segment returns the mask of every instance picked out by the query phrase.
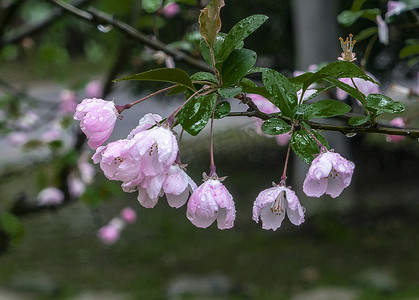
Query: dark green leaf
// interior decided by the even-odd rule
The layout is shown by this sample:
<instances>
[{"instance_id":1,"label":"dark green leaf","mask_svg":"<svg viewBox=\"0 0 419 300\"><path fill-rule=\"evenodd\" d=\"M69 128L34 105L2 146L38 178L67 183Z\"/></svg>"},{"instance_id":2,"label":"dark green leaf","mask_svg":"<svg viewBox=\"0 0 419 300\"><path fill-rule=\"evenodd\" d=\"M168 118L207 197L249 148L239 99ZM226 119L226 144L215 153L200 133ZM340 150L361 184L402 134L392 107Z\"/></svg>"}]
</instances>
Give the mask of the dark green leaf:
<instances>
[{"instance_id":1,"label":"dark green leaf","mask_svg":"<svg viewBox=\"0 0 419 300\"><path fill-rule=\"evenodd\" d=\"M409 45L402 48L399 54L400 59L401 58L405 58L409 56L419 54L419 44L415 44L417 45Z\"/></svg>"},{"instance_id":2,"label":"dark green leaf","mask_svg":"<svg viewBox=\"0 0 419 300\"><path fill-rule=\"evenodd\" d=\"M228 115L229 114L231 110L231 106L229 102L225 101L222 101L216 105L214 116L215 119L221 119Z\"/></svg>"},{"instance_id":3,"label":"dark green leaf","mask_svg":"<svg viewBox=\"0 0 419 300\"><path fill-rule=\"evenodd\" d=\"M271 69L266 69L262 74L262 78L267 91L268 91L271 96L270 99L276 106L280 108L281 112L286 116L291 118L293 115L293 111L297 104L297 97L295 88L293 84L283 75L276 71Z\"/></svg>"},{"instance_id":4,"label":"dark green leaf","mask_svg":"<svg viewBox=\"0 0 419 300\"><path fill-rule=\"evenodd\" d=\"M363 97L365 100L365 95L361 92L356 90L356 89L341 81L337 79L330 77L326 78L325 79L325 80L331 83L332 83L337 87L341 89L347 93L352 97L361 101L363 101Z\"/></svg>"},{"instance_id":5,"label":"dark green leaf","mask_svg":"<svg viewBox=\"0 0 419 300\"><path fill-rule=\"evenodd\" d=\"M281 119L277 118L272 118L267 120L262 124L261 131L269 135L277 135L286 133L290 131L291 130L291 126Z\"/></svg>"},{"instance_id":6,"label":"dark green leaf","mask_svg":"<svg viewBox=\"0 0 419 300\"><path fill-rule=\"evenodd\" d=\"M269 17L262 15L252 15L238 22L230 31L227 35L222 46L221 51L216 52L217 60L221 62L228 58L230 54L233 50L237 48L237 44L241 43L248 36L263 24Z\"/></svg>"},{"instance_id":7,"label":"dark green leaf","mask_svg":"<svg viewBox=\"0 0 419 300\"><path fill-rule=\"evenodd\" d=\"M257 94L266 98L272 102L275 103L271 100L270 99L272 98L270 94L268 92L265 87L243 87L243 90L241 90L245 93L252 94Z\"/></svg>"},{"instance_id":8,"label":"dark green leaf","mask_svg":"<svg viewBox=\"0 0 419 300\"><path fill-rule=\"evenodd\" d=\"M306 112L308 119L317 118L325 118L345 114L351 110L351 106L336 100L321 100L313 103L309 105Z\"/></svg>"},{"instance_id":9,"label":"dark green leaf","mask_svg":"<svg viewBox=\"0 0 419 300\"><path fill-rule=\"evenodd\" d=\"M188 89L184 86L175 86L177 87L173 88L166 94L167 96L174 95L185 92L186 89Z\"/></svg>"},{"instance_id":10,"label":"dark green leaf","mask_svg":"<svg viewBox=\"0 0 419 300\"><path fill-rule=\"evenodd\" d=\"M346 10L340 13L337 18L338 22L342 25L346 27L349 27L361 17L374 21L375 21L377 15L381 13L381 9L364 9L366 10L362 10L354 11Z\"/></svg>"},{"instance_id":11,"label":"dark green leaf","mask_svg":"<svg viewBox=\"0 0 419 300\"><path fill-rule=\"evenodd\" d=\"M221 8L225 6L224 0L211 0L207 7L201 10L199 18L200 29L201 35L207 43L210 49L214 49L216 37L221 28L221 23L220 12Z\"/></svg>"},{"instance_id":12,"label":"dark green leaf","mask_svg":"<svg viewBox=\"0 0 419 300\"><path fill-rule=\"evenodd\" d=\"M257 87L257 84L255 83L251 80L246 78L242 78L242 80L237 84L240 86L244 88L249 87Z\"/></svg>"},{"instance_id":13,"label":"dark green leaf","mask_svg":"<svg viewBox=\"0 0 419 300\"><path fill-rule=\"evenodd\" d=\"M371 27L363 30L353 38L358 42L359 42L367 38L368 38L373 35L378 33L378 28L376 27Z\"/></svg>"},{"instance_id":14,"label":"dark green leaf","mask_svg":"<svg viewBox=\"0 0 419 300\"><path fill-rule=\"evenodd\" d=\"M312 136L305 129L295 130L292 135L291 140L291 147L293 150L301 160L308 164L310 164L314 158L314 154L315 155L320 153L320 149L318 144ZM323 145L327 147L324 143L325 139L317 133L316 137Z\"/></svg>"},{"instance_id":15,"label":"dark green leaf","mask_svg":"<svg viewBox=\"0 0 419 300\"><path fill-rule=\"evenodd\" d=\"M216 76L214 74L206 72L196 72L198 73L194 73L191 77L192 81L208 81L214 83L218 83Z\"/></svg>"},{"instance_id":16,"label":"dark green leaf","mask_svg":"<svg viewBox=\"0 0 419 300\"><path fill-rule=\"evenodd\" d=\"M24 228L22 224L18 218L14 215L10 213L6 212L2 212L0 215L0 226L3 230L12 240L15 243L19 242L22 238L24 234Z\"/></svg>"},{"instance_id":17,"label":"dark green leaf","mask_svg":"<svg viewBox=\"0 0 419 300\"><path fill-rule=\"evenodd\" d=\"M221 74L224 87L228 87L237 83L240 79L246 75L248 71L252 68L256 61L257 57L256 53L254 51L246 49L234 49L231 53L227 60L224 61Z\"/></svg>"},{"instance_id":18,"label":"dark green leaf","mask_svg":"<svg viewBox=\"0 0 419 300\"><path fill-rule=\"evenodd\" d=\"M370 94L366 97L366 101L368 105L368 109L374 109L371 111L376 112L377 115L383 113L400 113L404 111L405 109L404 105L400 102L394 101L390 98L387 96L379 94Z\"/></svg>"},{"instance_id":19,"label":"dark green leaf","mask_svg":"<svg viewBox=\"0 0 419 300\"><path fill-rule=\"evenodd\" d=\"M201 39L200 44L201 53L204 59L210 67L214 67L213 66L210 49L204 39ZM217 35L216 42L215 40L214 52L217 53L221 51L221 48L226 36L226 34L221 32ZM215 62L218 70L220 63L219 59L215 56ZM243 42L236 45L236 49L239 49L243 47L244 43Z\"/></svg>"},{"instance_id":20,"label":"dark green leaf","mask_svg":"<svg viewBox=\"0 0 419 300\"><path fill-rule=\"evenodd\" d=\"M358 117L353 117L348 120L348 124L352 126L359 126L364 124L370 121L370 118L367 116L356 116Z\"/></svg>"},{"instance_id":21,"label":"dark green leaf","mask_svg":"<svg viewBox=\"0 0 419 300\"><path fill-rule=\"evenodd\" d=\"M186 131L190 134L194 136L198 134L206 125L211 116L217 97L215 93L213 93L208 95L196 97L190 100L182 109L177 116L179 122Z\"/></svg>"},{"instance_id":22,"label":"dark green leaf","mask_svg":"<svg viewBox=\"0 0 419 300\"><path fill-rule=\"evenodd\" d=\"M353 5L352 3L351 11L356 11L360 10L362 6L367 0L354 0Z\"/></svg>"},{"instance_id":23,"label":"dark green leaf","mask_svg":"<svg viewBox=\"0 0 419 300\"><path fill-rule=\"evenodd\" d=\"M236 88L220 88L219 91L219 95L223 98L232 98L239 94L242 90L241 86Z\"/></svg>"},{"instance_id":24,"label":"dark green leaf","mask_svg":"<svg viewBox=\"0 0 419 300\"><path fill-rule=\"evenodd\" d=\"M188 74L184 71L180 69L176 68L159 68L161 69L156 69L136 74L124 77L123 78L114 80L115 81L131 80L152 81L171 82L179 85L184 86L194 91L195 91L195 87L193 86L192 81Z\"/></svg>"}]
</instances>

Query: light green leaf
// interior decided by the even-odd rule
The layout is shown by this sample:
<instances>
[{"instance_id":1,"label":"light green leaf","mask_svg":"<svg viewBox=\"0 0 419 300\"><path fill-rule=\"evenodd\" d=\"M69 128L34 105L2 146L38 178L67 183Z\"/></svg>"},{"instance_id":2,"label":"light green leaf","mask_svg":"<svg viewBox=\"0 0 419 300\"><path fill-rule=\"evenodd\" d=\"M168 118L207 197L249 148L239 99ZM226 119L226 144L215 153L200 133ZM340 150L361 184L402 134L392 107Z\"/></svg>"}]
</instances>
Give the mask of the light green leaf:
<instances>
[{"instance_id":1,"label":"light green leaf","mask_svg":"<svg viewBox=\"0 0 419 300\"><path fill-rule=\"evenodd\" d=\"M267 120L262 124L261 128L262 132L263 132L269 135L277 135L286 133L291 131L291 126L287 123L281 119L277 118L272 118Z\"/></svg>"},{"instance_id":2,"label":"light green leaf","mask_svg":"<svg viewBox=\"0 0 419 300\"><path fill-rule=\"evenodd\" d=\"M221 51L217 52L216 55L219 61L223 61L228 58L231 52L236 49L236 45L242 42L247 37L264 23L269 17L262 15L252 15L238 22L230 31L227 35L222 46Z\"/></svg>"},{"instance_id":3,"label":"light green leaf","mask_svg":"<svg viewBox=\"0 0 419 300\"><path fill-rule=\"evenodd\" d=\"M337 20L340 24L346 27L350 26L354 23L361 17L374 21L375 21L377 15L381 13L381 9L363 9L365 10L360 10L356 11L346 10L342 12L338 15Z\"/></svg>"},{"instance_id":4,"label":"light green leaf","mask_svg":"<svg viewBox=\"0 0 419 300\"><path fill-rule=\"evenodd\" d=\"M208 81L217 84L218 82L216 77L214 74L206 72L198 72L191 75L192 82L193 81Z\"/></svg>"},{"instance_id":5,"label":"light green leaf","mask_svg":"<svg viewBox=\"0 0 419 300\"><path fill-rule=\"evenodd\" d=\"M344 114L351 110L351 106L336 100L320 100L308 105L306 112L308 119L317 118L324 118L331 117Z\"/></svg>"},{"instance_id":6,"label":"light green leaf","mask_svg":"<svg viewBox=\"0 0 419 300\"><path fill-rule=\"evenodd\" d=\"M231 53L227 60L225 60L222 66L221 74L223 83L223 87L229 87L237 83L240 79L246 75L248 71L252 68L256 61L257 57L256 53L254 51L246 49L234 49Z\"/></svg>"},{"instance_id":7,"label":"light green leaf","mask_svg":"<svg viewBox=\"0 0 419 300\"><path fill-rule=\"evenodd\" d=\"M142 0L142 6L144 10L148 13L153 13L157 11L160 6L162 1L160 0Z\"/></svg>"},{"instance_id":8,"label":"light green leaf","mask_svg":"<svg viewBox=\"0 0 419 300\"><path fill-rule=\"evenodd\" d=\"M271 95L270 99L276 106L280 108L281 112L286 116L292 118L294 110L296 106L298 101L295 88L293 84L283 75L276 71L271 69L266 69L262 74L262 79L267 91Z\"/></svg>"},{"instance_id":9,"label":"light green leaf","mask_svg":"<svg viewBox=\"0 0 419 300\"><path fill-rule=\"evenodd\" d=\"M184 71L180 69L176 68L159 68L161 69L156 69L136 74L124 77L123 78L114 80L114 82L119 81L130 80L153 81L169 82L184 86L195 92L195 88L189 75Z\"/></svg>"},{"instance_id":10,"label":"light green leaf","mask_svg":"<svg viewBox=\"0 0 419 300\"><path fill-rule=\"evenodd\" d=\"M371 36L378 33L378 28L375 26L363 30L358 34L354 37L354 41L355 39L358 43L359 42L370 37Z\"/></svg>"},{"instance_id":11,"label":"light green leaf","mask_svg":"<svg viewBox=\"0 0 419 300\"><path fill-rule=\"evenodd\" d=\"M402 48L399 54L399 57L402 58L402 59L412 55L416 55L419 54L419 44L415 44L417 45L409 45Z\"/></svg>"}]
</instances>

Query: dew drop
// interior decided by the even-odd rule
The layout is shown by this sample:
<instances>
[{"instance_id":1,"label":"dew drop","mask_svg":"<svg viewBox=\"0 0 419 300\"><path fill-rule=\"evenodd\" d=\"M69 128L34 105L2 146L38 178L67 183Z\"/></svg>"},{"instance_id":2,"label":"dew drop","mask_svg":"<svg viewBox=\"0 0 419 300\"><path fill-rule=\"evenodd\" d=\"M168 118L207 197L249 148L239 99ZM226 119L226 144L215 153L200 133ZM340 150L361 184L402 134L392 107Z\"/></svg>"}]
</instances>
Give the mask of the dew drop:
<instances>
[{"instance_id":1,"label":"dew drop","mask_svg":"<svg viewBox=\"0 0 419 300\"><path fill-rule=\"evenodd\" d=\"M405 132L408 133L406 134L410 135L410 131L409 130Z\"/></svg>"},{"instance_id":2,"label":"dew drop","mask_svg":"<svg viewBox=\"0 0 419 300\"><path fill-rule=\"evenodd\" d=\"M98 30L103 33L107 33L111 31L113 27L110 25L105 25L99 24L97 27Z\"/></svg>"},{"instance_id":3,"label":"dew drop","mask_svg":"<svg viewBox=\"0 0 419 300\"><path fill-rule=\"evenodd\" d=\"M347 133L346 136L347 137L351 138L352 137L356 136L356 133L354 132L350 132L352 133Z\"/></svg>"}]
</instances>

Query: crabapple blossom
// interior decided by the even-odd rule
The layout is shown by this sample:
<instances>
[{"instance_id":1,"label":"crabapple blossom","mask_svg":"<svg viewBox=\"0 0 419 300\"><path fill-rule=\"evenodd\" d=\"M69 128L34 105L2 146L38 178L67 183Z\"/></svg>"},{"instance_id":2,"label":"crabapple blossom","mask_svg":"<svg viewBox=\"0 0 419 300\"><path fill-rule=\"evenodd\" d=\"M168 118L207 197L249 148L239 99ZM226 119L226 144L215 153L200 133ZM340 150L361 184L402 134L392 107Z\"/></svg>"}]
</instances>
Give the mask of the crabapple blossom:
<instances>
[{"instance_id":1,"label":"crabapple blossom","mask_svg":"<svg viewBox=\"0 0 419 300\"><path fill-rule=\"evenodd\" d=\"M325 193L329 195L333 198L335 198L340 195L344 188L349 186L355 166L353 162L347 160L339 154L332 151L328 151L327 149L323 148L321 152L312 162L303 184L303 190L306 195L312 197L319 197Z\"/></svg>"},{"instance_id":2,"label":"crabapple blossom","mask_svg":"<svg viewBox=\"0 0 419 300\"><path fill-rule=\"evenodd\" d=\"M388 1L387 4L387 12L385 16L387 18L388 18L394 15L398 15L407 7L406 3L405 3L401 1Z\"/></svg>"},{"instance_id":3,"label":"crabapple blossom","mask_svg":"<svg viewBox=\"0 0 419 300\"><path fill-rule=\"evenodd\" d=\"M397 117L390 121L390 124L393 126L403 128L407 127L407 123L406 120L400 117ZM399 142L405 139L405 136L397 135L386 135L386 141L389 142Z\"/></svg>"},{"instance_id":4,"label":"crabapple blossom","mask_svg":"<svg viewBox=\"0 0 419 300\"><path fill-rule=\"evenodd\" d=\"M162 117L160 115L156 114L149 113L145 115L139 120L139 124L129 133L127 139L131 139L138 133L142 131L144 131L154 126L161 121L162 121Z\"/></svg>"},{"instance_id":5,"label":"crabapple blossom","mask_svg":"<svg viewBox=\"0 0 419 300\"><path fill-rule=\"evenodd\" d=\"M187 218L197 227L206 228L212 224L216 220L219 229L228 229L233 227L236 213L235 206L232 195L228 191L217 176L213 176L208 178L204 172L204 183L195 189L190 198L187 205Z\"/></svg>"},{"instance_id":6,"label":"crabapple blossom","mask_svg":"<svg viewBox=\"0 0 419 300\"><path fill-rule=\"evenodd\" d=\"M345 39L347 40L343 40L343 38L339 38L343 52L341 53L341 57L338 57L338 60L351 62L356 60L356 55L357 54L353 53L353 49L356 42L357 41L353 40L353 35L351 34Z\"/></svg>"},{"instance_id":7,"label":"crabapple blossom","mask_svg":"<svg viewBox=\"0 0 419 300\"><path fill-rule=\"evenodd\" d=\"M81 129L86 135L88 139L88 144L92 149L96 149L106 141L112 132L119 114L113 102L95 98L91 99L86 98L81 103L77 105L74 117L75 120L79 120Z\"/></svg>"},{"instance_id":8,"label":"crabapple blossom","mask_svg":"<svg viewBox=\"0 0 419 300\"><path fill-rule=\"evenodd\" d=\"M63 192L59 189L54 187L49 187L44 189L36 196L39 205L44 206L61 204L64 200L64 196Z\"/></svg>"},{"instance_id":9,"label":"crabapple blossom","mask_svg":"<svg viewBox=\"0 0 419 300\"><path fill-rule=\"evenodd\" d=\"M117 240L119 240L122 229L125 227L125 223L122 219L118 218L114 218L106 225L100 228L97 233L98 237L102 240L102 242L108 245L114 244Z\"/></svg>"},{"instance_id":10,"label":"crabapple blossom","mask_svg":"<svg viewBox=\"0 0 419 300\"><path fill-rule=\"evenodd\" d=\"M130 223L135 223L137 219L137 215L135 211L130 207L125 207L121 212L121 217L125 222Z\"/></svg>"},{"instance_id":11,"label":"crabapple blossom","mask_svg":"<svg viewBox=\"0 0 419 300\"><path fill-rule=\"evenodd\" d=\"M163 183L163 190L166 196L169 206L173 207L178 208L184 205L189 197L189 193L191 193L195 190L197 186L195 183L178 164L173 164L170 168L166 177Z\"/></svg>"},{"instance_id":12,"label":"crabapple blossom","mask_svg":"<svg viewBox=\"0 0 419 300\"><path fill-rule=\"evenodd\" d=\"M292 190L283 183L277 185L273 183L273 187L260 192L255 201L253 207L253 219L257 224L260 218L262 222L262 228L268 230L270 229L275 230L280 227L286 215L293 225L299 225L303 223L305 210L301 205L294 191Z\"/></svg>"},{"instance_id":13,"label":"crabapple blossom","mask_svg":"<svg viewBox=\"0 0 419 300\"><path fill-rule=\"evenodd\" d=\"M71 176L69 176L68 181L68 187L70 195L74 197L78 197L82 195L85 191L86 187L85 183L79 178Z\"/></svg>"},{"instance_id":14,"label":"crabapple blossom","mask_svg":"<svg viewBox=\"0 0 419 300\"><path fill-rule=\"evenodd\" d=\"M76 93L71 90L65 89L60 92L59 99L60 104L59 105L59 109L61 113L66 114L74 114L77 104L77 100Z\"/></svg>"},{"instance_id":15,"label":"crabapple blossom","mask_svg":"<svg viewBox=\"0 0 419 300\"><path fill-rule=\"evenodd\" d=\"M80 174L82 180L87 183L92 183L93 181L94 176L96 172L95 169L92 164L89 163L85 161L79 160L78 165L78 167Z\"/></svg>"},{"instance_id":16,"label":"crabapple blossom","mask_svg":"<svg viewBox=\"0 0 419 300\"><path fill-rule=\"evenodd\" d=\"M88 83L85 88L86 97L89 98L101 98L103 95L103 88L102 83L98 80L93 80Z\"/></svg>"},{"instance_id":17,"label":"crabapple blossom","mask_svg":"<svg viewBox=\"0 0 419 300\"><path fill-rule=\"evenodd\" d=\"M373 93L380 93L380 89L378 85L373 83L373 82L365 80L361 78L353 78L353 80L358 88L363 94L367 95ZM346 92L340 89L336 89L336 95L337 99L342 100L344 100L348 95ZM351 78L339 78L340 81L347 84L352 87L354 87ZM375 77L367 72L367 75L371 77L374 81L377 81Z\"/></svg>"},{"instance_id":18,"label":"crabapple blossom","mask_svg":"<svg viewBox=\"0 0 419 300\"><path fill-rule=\"evenodd\" d=\"M171 2L164 6L163 11L163 15L167 18L172 18L174 17L179 13L180 9L179 5L177 3L173 2Z\"/></svg>"},{"instance_id":19,"label":"crabapple blossom","mask_svg":"<svg viewBox=\"0 0 419 300\"><path fill-rule=\"evenodd\" d=\"M378 28L378 32L379 40L382 44L388 45L389 43L389 31L388 27L386 23L382 18L381 15L377 15L376 20Z\"/></svg>"}]
</instances>

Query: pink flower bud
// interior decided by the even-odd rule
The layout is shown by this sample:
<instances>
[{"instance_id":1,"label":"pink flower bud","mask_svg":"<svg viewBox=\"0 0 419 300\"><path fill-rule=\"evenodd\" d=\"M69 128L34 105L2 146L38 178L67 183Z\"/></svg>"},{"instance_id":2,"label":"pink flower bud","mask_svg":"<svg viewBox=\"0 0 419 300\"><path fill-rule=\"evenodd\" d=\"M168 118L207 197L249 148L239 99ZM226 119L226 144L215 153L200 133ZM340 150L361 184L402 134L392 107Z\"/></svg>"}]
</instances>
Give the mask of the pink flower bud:
<instances>
[{"instance_id":1,"label":"pink flower bud","mask_svg":"<svg viewBox=\"0 0 419 300\"><path fill-rule=\"evenodd\" d=\"M101 98L103 95L103 88L102 83L98 80L93 80L86 85L85 89L86 97L89 98Z\"/></svg>"},{"instance_id":2,"label":"pink flower bud","mask_svg":"<svg viewBox=\"0 0 419 300\"><path fill-rule=\"evenodd\" d=\"M74 116L74 120L81 120L80 125L81 129L86 135L88 139L88 144L92 149L96 149L106 141L112 132L119 114L118 113L113 102L100 99L84 99L77 107Z\"/></svg>"},{"instance_id":3,"label":"pink flower bud","mask_svg":"<svg viewBox=\"0 0 419 300\"><path fill-rule=\"evenodd\" d=\"M333 198L335 198L340 195L344 188L348 187L351 181L352 176L355 167L354 163L343 158L340 154L325 150L313 160L307 174L303 184L303 190L306 195L310 197L319 197L325 193L329 195Z\"/></svg>"},{"instance_id":4,"label":"pink flower bud","mask_svg":"<svg viewBox=\"0 0 419 300\"><path fill-rule=\"evenodd\" d=\"M378 32L379 40L382 44L388 45L389 43L389 31L388 27L386 23L382 18L381 15L377 15L376 20L378 28Z\"/></svg>"},{"instance_id":5,"label":"pink flower bud","mask_svg":"<svg viewBox=\"0 0 419 300\"><path fill-rule=\"evenodd\" d=\"M137 215L135 211L130 207L125 207L121 212L121 216L124 221L128 223L135 223L135 222L137 219Z\"/></svg>"},{"instance_id":6,"label":"pink flower bud","mask_svg":"<svg viewBox=\"0 0 419 300\"><path fill-rule=\"evenodd\" d=\"M108 245L114 244L117 240L119 240L121 232L125 225L124 226L124 221L118 218L115 218L110 221L110 223L104 226L99 229L97 234L99 238L104 243Z\"/></svg>"},{"instance_id":7,"label":"pink flower bud","mask_svg":"<svg viewBox=\"0 0 419 300\"><path fill-rule=\"evenodd\" d=\"M398 15L407 7L406 3L405 3L401 1L388 1L387 4L387 12L385 16L386 18L390 17L394 15Z\"/></svg>"},{"instance_id":8,"label":"pink flower bud","mask_svg":"<svg viewBox=\"0 0 419 300\"><path fill-rule=\"evenodd\" d=\"M293 225L301 225L304 221L304 209L301 205L294 191L283 185L274 185L273 187L260 192L254 203L253 210L253 219L257 224L260 218L262 222L262 228L268 230L270 229L275 230L280 227L286 214Z\"/></svg>"},{"instance_id":9,"label":"pink flower bud","mask_svg":"<svg viewBox=\"0 0 419 300\"><path fill-rule=\"evenodd\" d=\"M406 120L400 117L397 117L390 121L390 124L393 126L402 128L406 128L407 126ZM402 141L406 138L405 136L397 135L386 135L386 141L389 142L398 142Z\"/></svg>"},{"instance_id":10,"label":"pink flower bud","mask_svg":"<svg viewBox=\"0 0 419 300\"><path fill-rule=\"evenodd\" d=\"M229 229L233 227L236 214L235 205L232 196L221 182L217 179L209 178L202 185L195 189L191 196L187 205L187 218L197 227L206 228L212 224L216 220L219 229Z\"/></svg>"},{"instance_id":11,"label":"pink flower bud","mask_svg":"<svg viewBox=\"0 0 419 300\"><path fill-rule=\"evenodd\" d=\"M163 11L163 15L167 18L172 18L174 17L179 13L180 9L179 5L177 3L173 2L171 2L164 6Z\"/></svg>"},{"instance_id":12,"label":"pink flower bud","mask_svg":"<svg viewBox=\"0 0 419 300\"><path fill-rule=\"evenodd\" d=\"M64 200L64 196L63 192L59 189L54 187L49 187L44 189L37 195L38 204L42 206L55 205L61 204Z\"/></svg>"}]
</instances>

